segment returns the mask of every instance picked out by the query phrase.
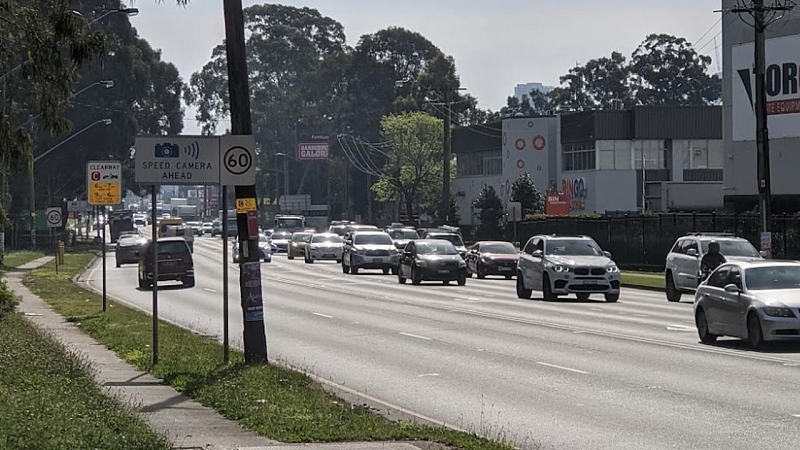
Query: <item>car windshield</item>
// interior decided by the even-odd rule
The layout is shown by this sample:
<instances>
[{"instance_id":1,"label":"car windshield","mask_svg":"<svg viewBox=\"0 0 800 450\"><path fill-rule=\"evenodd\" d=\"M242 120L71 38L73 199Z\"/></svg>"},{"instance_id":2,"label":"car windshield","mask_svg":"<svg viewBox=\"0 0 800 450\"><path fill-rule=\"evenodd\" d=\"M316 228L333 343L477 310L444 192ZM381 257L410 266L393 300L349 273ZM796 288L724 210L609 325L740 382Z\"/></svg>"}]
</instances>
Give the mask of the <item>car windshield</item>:
<instances>
[{"instance_id":1,"label":"car windshield","mask_svg":"<svg viewBox=\"0 0 800 450\"><path fill-rule=\"evenodd\" d=\"M332 226L329 231L336 234L340 236L344 236L346 233L346 227L344 226Z\"/></svg>"},{"instance_id":2,"label":"car windshield","mask_svg":"<svg viewBox=\"0 0 800 450\"><path fill-rule=\"evenodd\" d=\"M726 240L722 239L716 241L720 246L720 252L723 256L746 257L760 258L760 254L750 242L741 240ZM709 244L712 241L702 241L703 253L707 253Z\"/></svg>"},{"instance_id":3,"label":"car windshield","mask_svg":"<svg viewBox=\"0 0 800 450\"><path fill-rule=\"evenodd\" d=\"M354 245L391 245L393 244L392 240L388 234L382 233L376 233L374 234L356 234L354 241Z\"/></svg>"},{"instance_id":4,"label":"car windshield","mask_svg":"<svg viewBox=\"0 0 800 450\"><path fill-rule=\"evenodd\" d=\"M158 252L160 255L167 254L174 254L189 253L188 245L182 241L170 241L166 242L158 242Z\"/></svg>"},{"instance_id":5,"label":"car windshield","mask_svg":"<svg viewBox=\"0 0 800 450\"><path fill-rule=\"evenodd\" d=\"M312 238L311 243L342 243L342 238L337 235L314 235Z\"/></svg>"},{"instance_id":6,"label":"car windshield","mask_svg":"<svg viewBox=\"0 0 800 450\"><path fill-rule=\"evenodd\" d=\"M311 234L303 233L294 233L291 238L292 242L304 242L308 240L311 236Z\"/></svg>"},{"instance_id":7,"label":"car windshield","mask_svg":"<svg viewBox=\"0 0 800 450\"><path fill-rule=\"evenodd\" d=\"M391 230L387 232L391 237L391 238L396 240L399 239L418 239L419 237L415 230Z\"/></svg>"},{"instance_id":8,"label":"car windshield","mask_svg":"<svg viewBox=\"0 0 800 450\"><path fill-rule=\"evenodd\" d=\"M287 240L291 238L291 234L287 232L276 232L271 236L273 240Z\"/></svg>"},{"instance_id":9,"label":"car windshield","mask_svg":"<svg viewBox=\"0 0 800 450\"><path fill-rule=\"evenodd\" d=\"M576 239L572 240L568 239L557 239L548 241L546 247L546 254L556 256L560 255L581 256L602 256L603 253L594 241L586 239Z\"/></svg>"},{"instance_id":10,"label":"car windshield","mask_svg":"<svg viewBox=\"0 0 800 450\"><path fill-rule=\"evenodd\" d=\"M794 289L800 289L800 265L796 266L781 265L781 266L756 267L745 270L745 281L747 289L752 290L771 290Z\"/></svg>"},{"instance_id":11,"label":"car windshield","mask_svg":"<svg viewBox=\"0 0 800 450\"><path fill-rule=\"evenodd\" d=\"M482 244L479 250L483 253L496 254L516 254L517 252L516 248L510 243L494 243L492 244Z\"/></svg>"},{"instance_id":12,"label":"car windshield","mask_svg":"<svg viewBox=\"0 0 800 450\"><path fill-rule=\"evenodd\" d=\"M431 254L454 255L459 254L453 244L448 241L437 241L428 242L420 241L416 243L417 254Z\"/></svg>"},{"instance_id":13,"label":"car windshield","mask_svg":"<svg viewBox=\"0 0 800 450\"><path fill-rule=\"evenodd\" d=\"M463 247L464 245L462 240L460 236L456 234L442 234L440 235L434 234L427 236L431 239L444 240L451 242L455 246Z\"/></svg>"},{"instance_id":14,"label":"car windshield","mask_svg":"<svg viewBox=\"0 0 800 450\"><path fill-rule=\"evenodd\" d=\"M119 244L123 246L128 245L132 245L137 244L140 240L141 239L137 236L125 236L120 238L119 243Z\"/></svg>"},{"instance_id":15,"label":"car windshield","mask_svg":"<svg viewBox=\"0 0 800 450\"><path fill-rule=\"evenodd\" d=\"M284 228L295 229L304 227L304 223L302 219L298 218L282 218L276 220L276 228Z\"/></svg>"}]
</instances>

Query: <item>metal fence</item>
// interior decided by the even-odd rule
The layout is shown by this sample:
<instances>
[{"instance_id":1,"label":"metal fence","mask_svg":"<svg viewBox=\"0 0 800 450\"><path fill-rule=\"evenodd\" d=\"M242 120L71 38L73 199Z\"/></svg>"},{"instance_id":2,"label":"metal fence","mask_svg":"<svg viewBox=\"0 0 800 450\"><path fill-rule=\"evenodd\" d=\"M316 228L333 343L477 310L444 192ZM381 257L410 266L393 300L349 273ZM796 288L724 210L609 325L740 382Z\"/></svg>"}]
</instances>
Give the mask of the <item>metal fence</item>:
<instances>
[{"instance_id":1,"label":"metal fence","mask_svg":"<svg viewBox=\"0 0 800 450\"><path fill-rule=\"evenodd\" d=\"M731 233L749 240L756 248L760 248L760 218L754 214L724 215L711 213L675 214L658 214L651 217L626 215L614 217L586 218L566 216L521 222L518 226L519 241L523 244L534 234L569 234L590 236L604 249L612 253L617 264L626 269L663 270L667 254L678 238L692 232L720 232ZM773 216L771 221L773 257L781 259L800 259L800 220L796 216Z\"/></svg>"}]
</instances>

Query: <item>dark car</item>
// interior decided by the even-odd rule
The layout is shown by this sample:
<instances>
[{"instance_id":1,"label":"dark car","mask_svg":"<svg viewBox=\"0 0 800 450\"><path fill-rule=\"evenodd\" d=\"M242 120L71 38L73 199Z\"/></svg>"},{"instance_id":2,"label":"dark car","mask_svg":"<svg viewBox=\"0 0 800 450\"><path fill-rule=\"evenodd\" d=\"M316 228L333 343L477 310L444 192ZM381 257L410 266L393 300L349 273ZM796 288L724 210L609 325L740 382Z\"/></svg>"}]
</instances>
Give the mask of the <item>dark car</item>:
<instances>
[{"instance_id":1,"label":"dark car","mask_svg":"<svg viewBox=\"0 0 800 450\"><path fill-rule=\"evenodd\" d=\"M470 275L475 273L479 279L483 279L488 275L496 275L505 276L506 279L511 279L516 273L517 264L519 257L519 252L511 243L499 241L483 241L475 243L467 254L465 258Z\"/></svg>"},{"instance_id":2,"label":"dark car","mask_svg":"<svg viewBox=\"0 0 800 450\"><path fill-rule=\"evenodd\" d=\"M115 253L116 267L120 268L122 264L137 263L140 258L140 253L147 243L148 241L140 235L136 234L125 234L120 237L116 245Z\"/></svg>"},{"instance_id":3,"label":"dark car","mask_svg":"<svg viewBox=\"0 0 800 450\"><path fill-rule=\"evenodd\" d=\"M398 275L399 284L404 284L409 278L415 286L423 281L430 280L442 281L445 285L452 281L456 281L462 286L466 284L467 273L466 264L454 245L450 242L445 240L425 239L410 241L400 257Z\"/></svg>"},{"instance_id":4,"label":"dark car","mask_svg":"<svg viewBox=\"0 0 800 450\"><path fill-rule=\"evenodd\" d=\"M192 254L186 241L180 237L158 238L158 281L180 281L185 287L193 287L195 283ZM153 244L150 240L140 254L138 280L140 288L144 289L153 287Z\"/></svg>"}]
</instances>

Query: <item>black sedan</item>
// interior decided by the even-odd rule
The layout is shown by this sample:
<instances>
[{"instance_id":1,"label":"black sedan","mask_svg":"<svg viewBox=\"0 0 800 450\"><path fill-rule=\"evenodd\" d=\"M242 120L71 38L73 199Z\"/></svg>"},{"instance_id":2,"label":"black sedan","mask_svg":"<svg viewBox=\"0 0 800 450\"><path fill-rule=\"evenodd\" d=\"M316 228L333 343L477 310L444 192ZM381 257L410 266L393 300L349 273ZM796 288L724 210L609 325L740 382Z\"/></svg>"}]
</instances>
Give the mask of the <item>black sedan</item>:
<instances>
[{"instance_id":1,"label":"black sedan","mask_svg":"<svg viewBox=\"0 0 800 450\"><path fill-rule=\"evenodd\" d=\"M511 279L516 272L517 264L519 257L519 253L515 247L509 242L495 241L483 241L475 243L468 252L466 256L467 267L471 275L476 274L479 279L483 279L488 275L496 275L505 276L506 279Z\"/></svg>"},{"instance_id":2,"label":"black sedan","mask_svg":"<svg viewBox=\"0 0 800 450\"><path fill-rule=\"evenodd\" d=\"M442 281L445 285L454 280L461 286L466 284L467 273L466 264L452 243L444 240L423 239L410 241L400 257L398 276L399 284L405 284L406 280L410 278L414 285L418 285L423 281L429 280Z\"/></svg>"}]
</instances>

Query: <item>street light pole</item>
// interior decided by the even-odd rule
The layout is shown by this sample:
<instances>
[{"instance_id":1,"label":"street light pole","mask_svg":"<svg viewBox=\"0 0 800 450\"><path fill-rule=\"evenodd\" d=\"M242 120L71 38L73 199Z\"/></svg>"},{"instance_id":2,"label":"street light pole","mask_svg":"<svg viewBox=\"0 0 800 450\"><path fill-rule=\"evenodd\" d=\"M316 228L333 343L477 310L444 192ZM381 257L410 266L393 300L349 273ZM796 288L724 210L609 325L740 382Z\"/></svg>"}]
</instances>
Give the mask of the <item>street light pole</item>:
<instances>
[{"instance_id":1,"label":"street light pole","mask_svg":"<svg viewBox=\"0 0 800 450\"><path fill-rule=\"evenodd\" d=\"M279 152L274 155L277 157L283 157L283 195L289 195L289 178L288 159L289 155L287 153Z\"/></svg>"},{"instance_id":2,"label":"street light pole","mask_svg":"<svg viewBox=\"0 0 800 450\"><path fill-rule=\"evenodd\" d=\"M61 146L99 123L103 123L106 125L111 125L111 119L102 119L97 121L96 121L73 134L58 143L37 157L32 159L29 168L30 198L30 232L32 249L35 251L36 247L36 235L35 212L35 178L34 174L35 168L35 163L37 162Z\"/></svg>"},{"instance_id":3,"label":"street light pole","mask_svg":"<svg viewBox=\"0 0 800 450\"><path fill-rule=\"evenodd\" d=\"M444 97L446 112L444 123L443 150L443 184L442 201L440 218L445 224L449 224L450 200L450 183L451 133L451 108L448 90L445 90Z\"/></svg>"}]
</instances>

